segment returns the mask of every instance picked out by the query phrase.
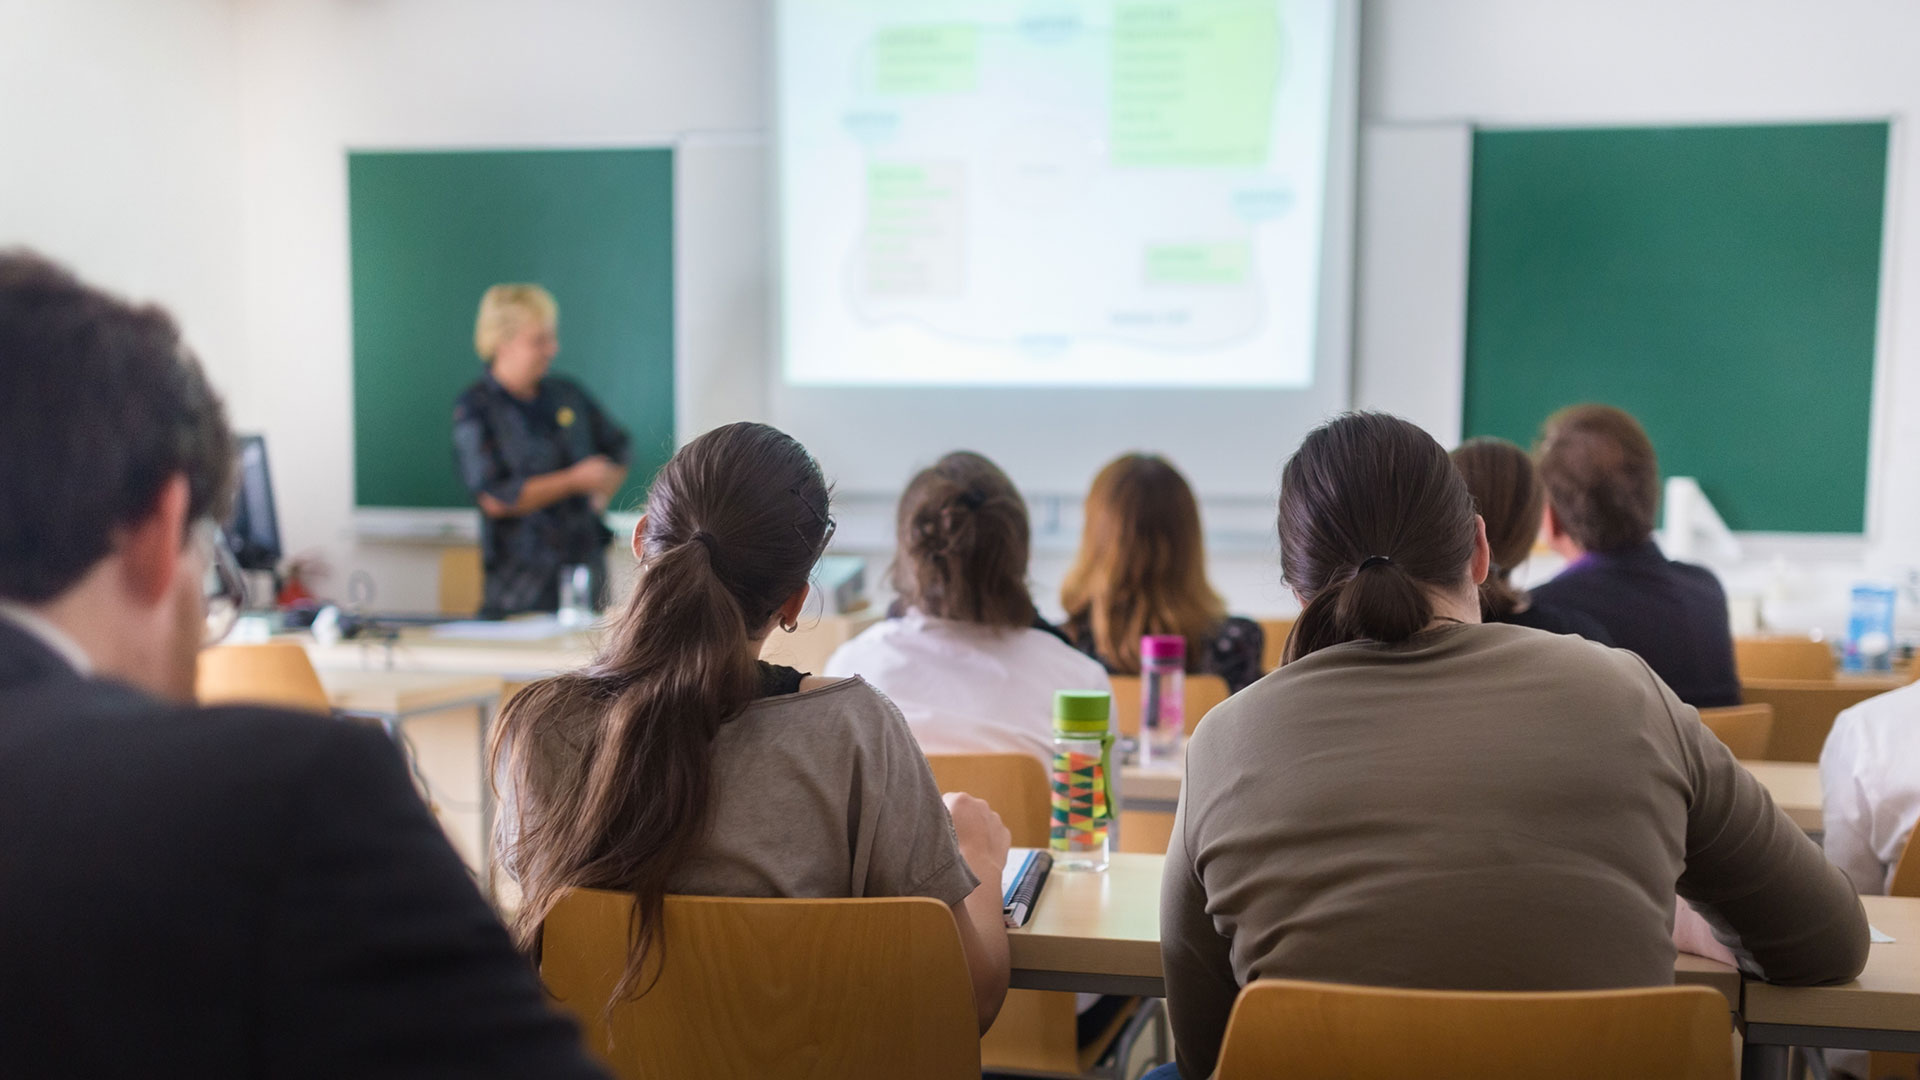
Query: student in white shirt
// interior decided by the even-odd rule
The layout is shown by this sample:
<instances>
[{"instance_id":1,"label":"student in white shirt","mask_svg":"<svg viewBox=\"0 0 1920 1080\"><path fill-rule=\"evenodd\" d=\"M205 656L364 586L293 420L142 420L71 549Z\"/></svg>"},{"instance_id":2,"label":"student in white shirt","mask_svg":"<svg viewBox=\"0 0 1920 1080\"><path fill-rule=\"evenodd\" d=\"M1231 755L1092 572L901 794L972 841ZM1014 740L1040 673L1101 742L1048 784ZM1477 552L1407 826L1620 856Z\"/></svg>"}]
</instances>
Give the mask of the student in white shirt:
<instances>
[{"instance_id":1,"label":"student in white shirt","mask_svg":"<svg viewBox=\"0 0 1920 1080\"><path fill-rule=\"evenodd\" d=\"M925 753L1025 752L1050 765L1052 698L1059 689L1111 690L1103 665L1074 649L1038 616L1026 583L1031 532L1024 501L1008 477L989 460L975 453L956 451L914 477L902 497L897 516L898 550L892 571L898 613L839 648L824 667L827 677L861 675L898 705Z\"/></svg>"},{"instance_id":2,"label":"student in white shirt","mask_svg":"<svg viewBox=\"0 0 1920 1080\"><path fill-rule=\"evenodd\" d=\"M1819 765L1824 794L1824 847L1829 860L1849 875L1860 894L1882 895L1920 817L1920 683L1869 699L1839 714L1823 749Z\"/></svg>"}]
</instances>

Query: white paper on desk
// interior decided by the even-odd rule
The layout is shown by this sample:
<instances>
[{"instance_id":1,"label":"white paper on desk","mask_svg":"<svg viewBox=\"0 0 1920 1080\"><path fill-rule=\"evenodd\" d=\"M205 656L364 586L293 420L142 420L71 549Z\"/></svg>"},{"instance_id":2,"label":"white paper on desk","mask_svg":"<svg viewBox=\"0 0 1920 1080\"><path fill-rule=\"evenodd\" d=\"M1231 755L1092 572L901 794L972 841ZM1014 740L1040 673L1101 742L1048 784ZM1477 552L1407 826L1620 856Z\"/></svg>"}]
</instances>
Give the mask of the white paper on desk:
<instances>
[{"instance_id":1,"label":"white paper on desk","mask_svg":"<svg viewBox=\"0 0 1920 1080\"><path fill-rule=\"evenodd\" d=\"M1895 943L1895 938L1870 925L1870 941L1874 944L1890 944Z\"/></svg>"},{"instance_id":2,"label":"white paper on desk","mask_svg":"<svg viewBox=\"0 0 1920 1080\"><path fill-rule=\"evenodd\" d=\"M480 620L456 621L435 625L431 630L432 636L446 640L493 642L528 642L549 639L566 632L555 616L540 616L530 618L496 621Z\"/></svg>"}]
</instances>

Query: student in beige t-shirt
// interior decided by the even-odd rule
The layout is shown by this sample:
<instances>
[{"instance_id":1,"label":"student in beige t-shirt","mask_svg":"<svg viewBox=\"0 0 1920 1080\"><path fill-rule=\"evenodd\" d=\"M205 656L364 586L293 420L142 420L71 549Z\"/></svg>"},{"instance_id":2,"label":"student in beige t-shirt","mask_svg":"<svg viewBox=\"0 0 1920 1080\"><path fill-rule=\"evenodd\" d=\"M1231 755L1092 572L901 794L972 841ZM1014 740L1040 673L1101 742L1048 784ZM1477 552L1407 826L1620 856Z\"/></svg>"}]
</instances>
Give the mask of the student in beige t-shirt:
<instances>
[{"instance_id":1,"label":"student in beige t-shirt","mask_svg":"<svg viewBox=\"0 0 1920 1080\"><path fill-rule=\"evenodd\" d=\"M1186 776L1162 886L1162 952L1181 1077L1198 1080L1213 1072L1229 1011L1242 984L1265 976L1434 989L1543 990L1671 984L1676 892L1698 909L1745 969L1768 980L1808 984L1849 979L1864 965L1868 936L1864 914L1847 881L1636 655L1523 627L1481 624L1476 588L1488 573L1489 549L1470 496L1444 451L1420 428L1383 414L1345 415L1310 434L1284 470L1279 515L1285 578L1304 606L1283 667L1211 712L1187 748Z\"/></svg>"},{"instance_id":2,"label":"student in beige t-shirt","mask_svg":"<svg viewBox=\"0 0 1920 1080\"><path fill-rule=\"evenodd\" d=\"M663 898L667 893L753 897L930 896L954 907L982 1029L992 1024L1010 976L998 881L1008 852L1009 833L986 804L965 795L942 796L900 713L865 681L813 679L757 661L762 641L777 625L791 632L806 597L808 575L832 535L826 482L803 446L769 426L739 422L702 435L678 452L656 477L634 539L640 577L599 658L582 672L537 682L518 695L501 716L493 747L494 771L512 797L503 809L502 862L518 879L524 898L513 927L522 947L536 949L541 922L567 888L587 887L634 892L642 929L619 990L630 988L657 939Z\"/></svg>"}]
</instances>

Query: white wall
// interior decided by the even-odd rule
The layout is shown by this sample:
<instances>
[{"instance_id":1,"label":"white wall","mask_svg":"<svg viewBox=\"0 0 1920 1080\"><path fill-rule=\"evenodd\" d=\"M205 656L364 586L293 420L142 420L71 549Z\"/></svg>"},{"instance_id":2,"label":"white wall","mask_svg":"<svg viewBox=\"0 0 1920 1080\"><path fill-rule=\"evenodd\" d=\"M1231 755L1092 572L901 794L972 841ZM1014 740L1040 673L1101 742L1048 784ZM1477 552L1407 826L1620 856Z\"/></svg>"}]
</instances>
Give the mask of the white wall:
<instances>
[{"instance_id":1,"label":"white wall","mask_svg":"<svg viewBox=\"0 0 1920 1080\"><path fill-rule=\"evenodd\" d=\"M0 0L0 233L0 246L24 245L64 262L91 281L138 299L157 301L171 309L218 384L231 388L247 378L242 292L241 221L232 211L241 189L233 6L230 0L63 0L57 3Z\"/></svg>"},{"instance_id":2,"label":"white wall","mask_svg":"<svg viewBox=\"0 0 1920 1080\"><path fill-rule=\"evenodd\" d=\"M431 607L433 549L357 542L353 531L349 316L344 154L349 147L592 145L683 140L679 248L680 403L684 434L766 410L759 344L765 319L764 146L767 82L763 0L555 0L538 6L490 0L0 0L0 100L35 104L0 112L0 240L26 239L74 262L86 275L174 306L229 397L238 423L269 434L289 550L321 550L334 564L333 592L344 593L346 569L368 570L383 608ZM1407 259L1449 259L1461 222L1420 223L1460 201L1457 191L1412 189L1378 170L1395 168L1393 131L1461 131L1471 124L1579 125L1909 117L1920 102L1913 43L1920 40L1920 7L1900 0L1557 0L1366 0L1362 44L1362 173L1355 385L1358 403L1396 405L1460 347L1458 307L1437 303ZM1910 329L1920 311L1920 280L1908 266L1920 241L1907 129L1896 123L1868 544L1812 545L1822 591L1866 562L1883 568L1920 559L1920 341ZM1285 609L1262 507L1211 509L1217 583L1241 611ZM1039 594L1051 594L1066 555L1043 544L1034 569ZM884 529L858 546L885 559ZM1421 250L1388 253L1410 232Z\"/></svg>"}]
</instances>

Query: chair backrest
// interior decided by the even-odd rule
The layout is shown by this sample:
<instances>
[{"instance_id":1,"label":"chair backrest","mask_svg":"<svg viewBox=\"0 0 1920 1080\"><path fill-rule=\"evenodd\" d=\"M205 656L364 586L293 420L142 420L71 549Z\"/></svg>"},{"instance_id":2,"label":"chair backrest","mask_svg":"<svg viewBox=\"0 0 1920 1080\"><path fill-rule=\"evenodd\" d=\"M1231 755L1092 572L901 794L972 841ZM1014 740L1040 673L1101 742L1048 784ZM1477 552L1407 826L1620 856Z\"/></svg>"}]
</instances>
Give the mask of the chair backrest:
<instances>
[{"instance_id":1,"label":"chair backrest","mask_svg":"<svg viewBox=\"0 0 1920 1080\"><path fill-rule=\"evenodd\" d=\"M1888 895L1906 897L1920 897L1920 826L1916 826L1907 838L1901 858L1896 865L1887 890Z\"/></svg>"},{"instance_id":2,"label":"chair backrest","mask_svg":"<svg viewBox=\"0 0 1920 1080\"><path fill-rule=\"evenodd\" d=\"M1650 1080L1729 1080L1734 1075L1729 1014L1725 997L1701 986L1553 993L1498 993L1404 990L1272 980L1252 983L1240 993L1227 1028L1216 1080L1286 1077L1290 1080L1406 1080L1449 1080L1501 1076L1551 1076L1559 1080L1593 1080L1628 1076Z\"/></svg>"},{"instance_id":3,"label":"chair backrest","mask_svg":"<svg viewBox=\"0 0 1920 1080\"><path fill-rule=\"evenodd\" d=\"M438 606L441 614L467 616L477 613L482 605L484 593L484 570L481 549L477 546L455 546L441 549L439 561Z\"/></svg>"},{"instance_id":4,"label":"chair backrest","mask_svg":"<svg viewBox=\"0 0 1920 1080\"><path fill-rule=\"evenodd\" d=\"M1217 675L1189 674L1185 677L1184 716L1188 732L1194 730L1207 712L1228 698L1229 691L1223 678ZM1110 677L1113 693L1113 727L1118 733L1129 736L1139 736L1142 699L1142 681L1140 676L1114 675Z\"/></svg>"},{"instance_id":5,"label":"chair backrest","mask_svg":"<svg viewBox=\"0 0 1920 1080\"><path fill-rule=\"evenodd\" d=\"M1755 679L1832 680L1836 670L1835 658L1830 644L1801 636L1781 636L1735 637L1734 648L1737 672L1742 680Z\"/></svg>"},{"instance_id":6,"label":"chair backrest","mask_svg":"<svg viewBox=\"0 0 1920 1080\"><path fill-rule=\"evenodd\" d=\"M963 792L986 801L998 814L1012 835L1012 844L1023 847L1046 847L1049 840L1051 804L1047 770L1035 757L1020 753L986 753L978 754L937 754L926 757L941 792Z\"/></svg>"},{"instance_id":7,"label":"chair backrest","mask_svg":"<svg viewBox=\"0 0 1920 1080\"><path fill-rule=\"evenodd\" d=\"M1702 721L1716 737L1726 744L1736 758L1742 760L1764 760L1768 754L1773 724L1773 707L1769 704L1761 703L1737 706L1699 709L1699 714Z\"/></svg>"},{"instance_id":8,"label":"chair backrest","mask_svg":"<svg viewBox=\"0 0 1920 1080\"><path fill-rule=\"evenodd\" d=\"M1292 619L1264 619L1259 621L1263 634L1261 666L1263 672L1270 672L1277 669L1281 664L1287 638L1290 634L1296 620Z\"/></svg>"},{"instance_id":9,"label":"chair backrest","mask_svg":"<svg viewBox=\"0 0 1920 1080\"><path fill-rule=\"evenodd\" d=\"M304 649L296 643L284 642L217 645L202 650L197 657L196 696L202 704L263 704L326 713L330 708L328 696Z\"/></svg>"},{"instance_id":10,"label":"chair backrest","mask_svg":"<svg viewBox=\"0 0 1920 1080\"><path fill-rule=\"evenodd\" d=\"M1841 711L1886 691L1886 686L1873 685L1860 686L1828 679L1824 681L1804 680L1743 680L1742 695L1745 704L1769 704L1774 708L1773 727L1766 756L1767 760L1816 763L1835 719Z\"/></svg>"},{"instance_id":11,"label":"chair backrest","mask_svg":"<svg viewBox=\"0 0 1920 1080\"><path fill-rule=\"evenodd\" d=\"M665 961L649 993L605 1009L627 956L631 895L579 889L564 897L544 924L541 972L548 989L582 1025L588 1045L619 1077L818 1078L978 1080L980 1069L978 1019L957 926L949 907L929 898L794 900L668 897L663 919Z\"/></svg>"}]
</instances>

